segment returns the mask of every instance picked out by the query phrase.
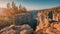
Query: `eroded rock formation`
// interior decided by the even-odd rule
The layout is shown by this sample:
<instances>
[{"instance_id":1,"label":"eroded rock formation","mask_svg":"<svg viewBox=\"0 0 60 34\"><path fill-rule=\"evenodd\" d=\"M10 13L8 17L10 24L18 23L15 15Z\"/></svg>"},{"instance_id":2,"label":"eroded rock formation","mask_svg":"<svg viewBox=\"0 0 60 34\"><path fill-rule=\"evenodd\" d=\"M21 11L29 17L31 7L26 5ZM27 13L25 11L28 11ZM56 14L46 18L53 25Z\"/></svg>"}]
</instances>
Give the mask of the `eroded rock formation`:
<instances>
[{"instance_id":1,"label":"eroded rock formation","mask_svg":"<svg viewBox=\"0 0 60 34\"><path fill-rule=\"evenodd\" d=\"M18 26L17 25L13 25L9 27L4 28L0 30L0 34L32 34L33 30L29 25L25 24L24 25Z\"/></svg>"},{"instance_id":2,"label":"eroded rock formation","mask_svg":"<svg viewBox=\"0 0 60 34\"><path fill-rule=\"evenodd\" d=\"M37 14L37 19L39 21L39 25L36 27L35 34L60 34L60 21L59 21L59 18L60 18L59 14L60 15L60 10L58 11L58 9L57 8L49 9L49 10L42 10L42 11L38 11L38 14ZM54 14L48 15L50 11ZM51 18L48 18L48 16L51 16ZM59 8L60 9L60 8ZM52 16L51 15L52 15ZM43 16L43 17L42 17ZM52 18L52 19L51 18ZM42 20L43 19L43 20Z\"/></svg>"}]
</instances>

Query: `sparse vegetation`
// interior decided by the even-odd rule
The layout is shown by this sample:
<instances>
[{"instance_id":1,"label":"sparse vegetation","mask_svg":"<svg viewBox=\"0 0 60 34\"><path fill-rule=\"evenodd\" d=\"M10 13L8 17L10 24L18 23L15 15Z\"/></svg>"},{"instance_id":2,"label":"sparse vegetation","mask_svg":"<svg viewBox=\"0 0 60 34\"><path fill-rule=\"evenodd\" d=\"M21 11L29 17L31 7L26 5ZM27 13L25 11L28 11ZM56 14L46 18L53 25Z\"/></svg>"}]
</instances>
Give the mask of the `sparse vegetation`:
<instances>
[{"instance_id":1,"label":"sparse vegetation","mask_svg":"<svg viewBox=\"0 0 60 34\"><path fill-rule=\"evenodd\" d=\"M4 13L5 15L2 16L0 20L0 28L1 30L0 30L0 34L60 34L60 6L59 7L51 8L51 9L40 10L38 11L36 20L33 19L33 17L31 13L27 11L25 7L22 7L20 4L19 6L16 6L16 4L13 1L12 4L9 3L7 3L7 8L4 9ZM37 21L39 22L38 25L34 25L35 23L36 22L36 24L37 24ZM35 22L33 22L34 20ZM12 26L10 26L11 24ZM36 20L38 20L36 21ZM32 24L31 24L32 23Z\"/></svg>"},{"instance_id":2,"label":"sparse vegetation","mask_svg":"<svg viewBox=\"0 0 60 34\"><path fill-rule=\"evenodd\" d=\"M4 9L4 14L6 15L1 16L3 17L1 21L0 19L1 24L0 22L0 27L3 27L8 26L12 24L15 24L15 15L23 13L26 13L27 12L26 8L21 6L21 3L19 7L17 6L16 5L13 1L12 4L8 3L7 4L7 8ZM0 17L0 18L1 18L2 17Z\"/></svg>"}]
</instances>

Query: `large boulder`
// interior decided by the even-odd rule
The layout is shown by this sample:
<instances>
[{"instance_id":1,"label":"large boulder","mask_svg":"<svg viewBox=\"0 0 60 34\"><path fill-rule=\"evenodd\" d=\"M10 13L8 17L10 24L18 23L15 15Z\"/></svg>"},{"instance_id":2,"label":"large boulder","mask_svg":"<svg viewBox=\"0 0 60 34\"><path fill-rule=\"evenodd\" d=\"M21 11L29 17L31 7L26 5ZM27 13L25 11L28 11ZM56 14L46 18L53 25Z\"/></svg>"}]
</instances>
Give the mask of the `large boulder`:
<instances>
[{"instance_id":1,"label":"large boulder","mask_svg":"<svg viewBox=\"0 0 60 34\"><path fill-rule=\"evenodd\" d=\"M2 34L16 34L16 31L12 29L8 30L7 30L1 33Z\"/></svg>"},{"instance_id":2,"label":"large boulder","mask_svg":"<svg viewBox=\"0 0 60 34\"><path fill-rule=\"evenodd\" d=\"M33 29L28 25L27 26L26 24L22 26L22 30L21 30L20 34L32 34L33 33Z\"/></svg>"},{"instance_id":3,"label":"large boulder","mask_svg":"<svg viewBox=\"0 0 60 34\"><path fill-rule=\"evenodd\" d=\"M33 33L32 30L23 30L19 33L22 34L32 34Z\"/></svg>"}]
</instances>

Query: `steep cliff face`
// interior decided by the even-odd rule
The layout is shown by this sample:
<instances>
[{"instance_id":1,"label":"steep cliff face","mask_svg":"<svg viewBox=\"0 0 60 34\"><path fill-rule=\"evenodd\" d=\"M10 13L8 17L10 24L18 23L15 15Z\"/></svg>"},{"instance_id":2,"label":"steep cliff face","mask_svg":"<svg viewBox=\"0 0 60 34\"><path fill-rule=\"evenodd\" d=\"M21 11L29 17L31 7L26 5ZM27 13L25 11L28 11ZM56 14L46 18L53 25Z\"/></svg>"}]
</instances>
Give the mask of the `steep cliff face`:
<instances>
[{"instance_id":1,"label":"steep cliff face","mask_svg":"<svg viewBox=\"0 0 60 34\"><path fill-rule=\"evenodd\" d=\"M20 13L22 14L17 14L15 17L16 26L17 25L27 24L30 25L34 30L37 24L37 21L34 19L32 14L30 13Z\"/></svg>"},{"instance_id":2,"label":"steep cliff face","mask_svg":"<svg viewBox=\"0 0 60 34\"><path fill-rule=\"evenodd\" d=\"M36 27L36 31L35 32L36 34L60 34L60 27L59 26L60 26L60 16L59 15L60 15L60 10L57 10L60 9L60 7L57 8L57 7L56 8L52 8L48 10L46 9L46 10L39 11L37 15L37 19L39 21L39 25ZM49 12L52 12L52 16L47 14L49 14ZM49 18L48 16L51 16L51 18ZM53 18L51 19L51 18ZM44 19L42 20L42 19Z\"/></svg>"}]
</instances>

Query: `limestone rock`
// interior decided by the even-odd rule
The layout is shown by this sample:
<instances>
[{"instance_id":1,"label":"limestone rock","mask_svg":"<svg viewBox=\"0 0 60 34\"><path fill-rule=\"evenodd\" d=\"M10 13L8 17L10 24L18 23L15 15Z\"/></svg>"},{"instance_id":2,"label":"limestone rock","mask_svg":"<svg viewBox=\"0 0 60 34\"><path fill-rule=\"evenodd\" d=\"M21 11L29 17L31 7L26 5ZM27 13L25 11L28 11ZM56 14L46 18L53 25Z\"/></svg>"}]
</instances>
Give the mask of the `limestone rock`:
<instances>
[{"instance_id":1,"label":"limestone rock","mask_svg":"<svg viewBox=\"0 0 60 34\"><path fill-rule=\"evenodd\" d=\"M16 34L16 31L12 29L11 30L7 30L1 33L2 34Z\"/></svg>"},{"instance_id":2,"label":"limestone rock","mask_svg":"<svg viewBox=\"0 0 60 34\"><path fill-rule=\"evenodd\" d=\"M6 27L0 30L0 34L32 34L33 32L33 30L29 25L25 24L23 25L12 25L8 27Z\"/></svg>"},{"instance_id":3,"label":"limestone rock","mask_svg":"<svg viewBox=\"0 0 60 34\"><path fill-rule=\"evenodd\" d=\"M32 34L32 31L27 30L23 30L19 33L22 34Z\"/></svg>"},{"instance_id":4,"label":"limestone rock","mask_svg":"<svg viewBox=\"0 0 60 34\"><path fill-rule=\"evenodd\" d=\"M60 30L60 24L54 24L54 28L56 28L59 32Z\"/></svg>"}]
</instances>

